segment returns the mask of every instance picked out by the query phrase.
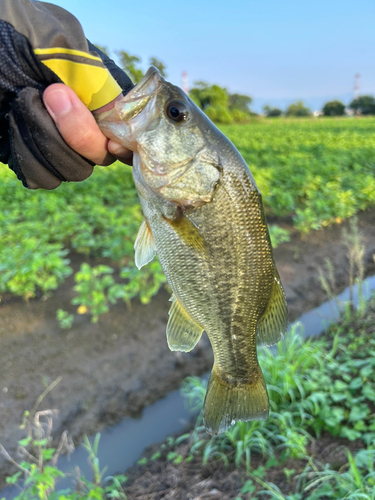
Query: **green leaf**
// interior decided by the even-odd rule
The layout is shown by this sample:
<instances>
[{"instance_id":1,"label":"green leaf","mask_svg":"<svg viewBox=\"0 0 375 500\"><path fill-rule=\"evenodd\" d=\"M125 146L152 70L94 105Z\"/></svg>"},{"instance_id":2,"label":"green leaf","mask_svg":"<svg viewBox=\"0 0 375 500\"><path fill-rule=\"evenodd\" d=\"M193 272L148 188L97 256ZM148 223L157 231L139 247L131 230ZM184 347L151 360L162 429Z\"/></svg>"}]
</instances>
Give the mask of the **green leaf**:
<instances>
[{"instance_id":1,"label":"green leaf","mask_svg":"<svg viewBox=\"0 0 375 500\"><path fill-rule=\"evenodd\" d=\"M154 461L160 458L161 457L161 453L162 452L158 451L154 453L150 458L151 461Z\"/></svg>"},{"instance_id":2,"label":"green leaf","mask_svg":"<svg viewBox=\"0 0 375 500\"><path fill-rule=\"evenodd\" d=\"M178 464L182 462L183 460L183 456L180 454L178 454L176 458L173 461L173 463Z\"/></svg>"},{"instance_id":3,"label":"green leaf","mask_svg":"<svg viewBox=\"0 0 375 500\"><path fill-rule=\"evenodd\" d=\"M371 385L367 384L365 384L362 390L362 394L368 399L373 402L375 402L375 390Z\"/></svg>"},{"instance_id":4,"label":"green leaf","mask_svg":"<svg viewBox=\"0 0 375 500\"><path fill-rule=\"evenodd\" d=\"M349 387L352 390L356 390L360 388L362 386L363 382L362 377L356 377L350 382Z\"/></svg>"},{"instance_id":5,"label":"green leaf","mask_svg":"<svg viewBox=\"0 0 375 500\"><path fill-rule=\"evenodd\" d=\"M369 408L365 405L363 404L359 404L361 405L355 406L353 407L350 412L349 417L349 421L353 422L364 419L370 412Z\"/></svg>"},{"instance_id":6,"label":"green leaf","mask_svg":"<svg viewBox=\"0 0 375 500\"><path fill-rule=\"evenodd\" d=\"M343 393L335 393L331 394L331 397L334 402L339 402L347 399L347 395Z\"/></svg>"},{"instance_id":7,"label":"green leaf","mask_svg":"<svg viewBox=\"0 0 375 500\"><path fill-rule=\"evenodd\" d=\"M277 461L276 457L272 456L266 461L265 466L267 468L277 467L279 464L278 459Z\"/></svg>"},{"instance_id":8,"label":"green leaf","mask_svg":"<svg viewBox=\"0 0 375 500\"><path fill-rule=\"evenodd\" d=\"M23 447L27 447L31 442L32 439L31 436L29 436L19 441L18 442L19 445Z\"/></svg>"},{"instance_id":9,"label":"green leaf","mask_svg":"<svg viewBox=\"0 0 375 500\"><path fill-rule=\"evenodd\" d=\"M350 427L343 426L340 433L340 436L348 439L351 441L353 441L361 437L361 433L359 432L349 428Z\"/></svg>"},{"instance_id":10,"label":"green leaf","mask_svg":"<svg viewBox=\"0 0 375 500\"><path fill-rule=\"evenodd\" d=\"M244 494L249 493L253 493L256 489L256 488L253 481L250 479L248 480L247 480L241 489L241 493Z\"/></svg>"},{"instance_id":11,"label":"green leaf","mask_svg":"<svg viewBox=\"0 0 375 500\"><path fill-rule=\"evenodd\" d=\"M361 377L366 378L367 378L374 373L373 367L371 366L363 366L365 367L361 368L360 373Z\"/></svg>"},{"instance_id":12,"label":"green leaf","mask_svg":"<svg viewBox=\"0 0 375 500\"><path fill-rule=\"evenodd\" d=\"M18 480L22 474L22 472L20 471L11 476L6 478L6 483L9 484L13 485L17 484Z\"/></svg>"},{"instance_id":13,"label":"green leaf","mask_svg":"<svg viewBox=\"0 0 375 500\"><path fill-rule=\"evenodd\" d=\"M344 382L340 380L336 380L333 387L334 391L339 392L341 392L347 389L348 386L347 383Z\"/></svg>"}]
</instances>

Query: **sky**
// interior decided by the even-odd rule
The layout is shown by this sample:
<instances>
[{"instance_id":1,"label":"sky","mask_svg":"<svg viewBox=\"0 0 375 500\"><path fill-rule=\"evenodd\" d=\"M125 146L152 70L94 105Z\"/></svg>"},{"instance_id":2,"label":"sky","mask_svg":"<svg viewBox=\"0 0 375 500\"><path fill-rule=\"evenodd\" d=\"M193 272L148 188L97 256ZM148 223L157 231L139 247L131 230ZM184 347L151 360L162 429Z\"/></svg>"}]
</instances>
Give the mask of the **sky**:
<instances>
[{"instance_id":1,"label":"sky","mask_svg":"<svg viewBox=\"0 0 375 500\"><path fill-rule=\"evenodd\" d=\"M107 47L116 62L115 50L124 50L141 58L143 70L147 70L149 58L155 56L167 66L167 80L182 87L182 72L186 70L190 88L197 79L226 87L232 93L242 93L253 97L253 110L260 112L264 104L283 108L299 98L313 109L318 109L328 100L338 98L346 104L352 101L355 75L360 74L360 94L375 94L375 0L315 0L311 1L299 0L184 0L139 0L126 2L122 0L51 0L50 2L65 8L77 17L90 41Z\"/></svg>"}]
</instances>

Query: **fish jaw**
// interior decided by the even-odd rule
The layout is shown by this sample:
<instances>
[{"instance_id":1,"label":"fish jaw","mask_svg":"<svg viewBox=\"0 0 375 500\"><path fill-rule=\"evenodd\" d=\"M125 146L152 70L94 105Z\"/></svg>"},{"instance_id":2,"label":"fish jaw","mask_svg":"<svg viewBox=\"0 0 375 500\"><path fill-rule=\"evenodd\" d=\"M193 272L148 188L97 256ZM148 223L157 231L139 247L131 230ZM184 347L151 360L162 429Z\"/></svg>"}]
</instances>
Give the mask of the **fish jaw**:
<instances>
[{"instance_id":1,"label":"fish jaw","mask_svg":"<svg viewBox=\"0 0 375 500\"><path fill-rule=\"evenodd\" d=\"M137 139L142 130L149 127L150 118L157 116L159 110L155 110L155 97L161 86L163 80L156 68L151 67L137 85L125 96L121 99L115 102L114 106L111 110L95 114L95 118L101 131L109 138L136 152L138 144Z\"/></svg>"}]
</instances>

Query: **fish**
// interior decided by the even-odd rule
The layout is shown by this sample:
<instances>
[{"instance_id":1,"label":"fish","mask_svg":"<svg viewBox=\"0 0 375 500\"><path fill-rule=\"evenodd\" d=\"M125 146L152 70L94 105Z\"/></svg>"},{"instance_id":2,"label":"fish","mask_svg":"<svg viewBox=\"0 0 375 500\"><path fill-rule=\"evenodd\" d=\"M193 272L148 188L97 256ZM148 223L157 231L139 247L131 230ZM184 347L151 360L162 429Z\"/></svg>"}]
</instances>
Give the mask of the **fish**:
<instances>
[{"instance_id":1,"label":"fish","mask_svg":"<svg viewBox=\"0 0 375 500\"><path fill-rule=\"evenodd\" d=\"M166 331L168 346L173 351L189 352L195 347L205 330L214 352L214 362L205 397L203 415L206 432L214 435L226 432L236 421L267 420L269 413L269 400L266 386L257 356L257 344L271 346L282 339L287 327L287 310L285 294L276 268L261 196L248 166L235 147L183 91L165 80L155 68L151 67L139 83L109 111L100 114L96 117L98 125L105 135L133 151L133 177L144 215L135 243L135 263L140 269L157 255L172 292L171 303Z\"/></svg>"}]
</instances>

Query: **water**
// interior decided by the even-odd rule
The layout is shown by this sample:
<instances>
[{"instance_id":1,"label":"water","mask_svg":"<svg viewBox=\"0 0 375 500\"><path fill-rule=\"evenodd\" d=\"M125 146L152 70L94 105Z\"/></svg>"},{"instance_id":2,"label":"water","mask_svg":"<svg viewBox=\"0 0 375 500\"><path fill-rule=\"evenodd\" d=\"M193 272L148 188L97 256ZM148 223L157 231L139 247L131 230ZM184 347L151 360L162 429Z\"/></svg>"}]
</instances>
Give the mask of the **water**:
<instances>
[{"instance_id":1,"label":"water","mask_svg":"<svg viewBox=\"0 0 375 500\"><path fill-rule=\"evenodd\" d=\"M302 314L297 321L302 323L306 337L315 336L321 334L329 325L331 323L335 322L339 317L339 309L335 300L331 300L326 302L306 313ZM374 276L367 278L364 283L363 290L363 299L369 299L371 294L375 289L375 274ZM349 288L346 288L342 293L337 296L338 302L343 304L342 310L344 308L344 304L348 302L350 298ZM358 304L358 285L353 285L353 303L356 308Z\"/></svg>"},{"instance_id":2,"label":"water","mask_svg":"<svg viewBox=\"0 0 375 500\"><path fill-rule=\"evenodd\" d=\"M105 476L122 473L138 460L145 448L151 444L163 441L167 436L178 433L183 433L190 419L190 413L185 407L179 391L173 391L164 398L158 401L144 410L140 419L135 419L128 417L124 419L118 424L102 432L100 441L98 457L101 467L107 466ZM301 315L297 322L302 323L306 337L320 335L329 324L337 320L339 316L339 310L335 301L324 303L308 312ZM88 463L87 452L81 445L76 450L69 461L64 455L59 461L59 469L67 473L78 466L86 478L92 478L92 471ZM368 299L375 288L375 275L365 280L363 291L363 298ZM4 497L8 500L13 499L19 492L14 488L6 488L0 494L0 498ZM337 297L338 301L344 303L349 300L349 287ZM358 286L353 286L354 304L358 304ZM70 485L70 479L59 483L59 489Z\"/></svg>"}]
</instances>

